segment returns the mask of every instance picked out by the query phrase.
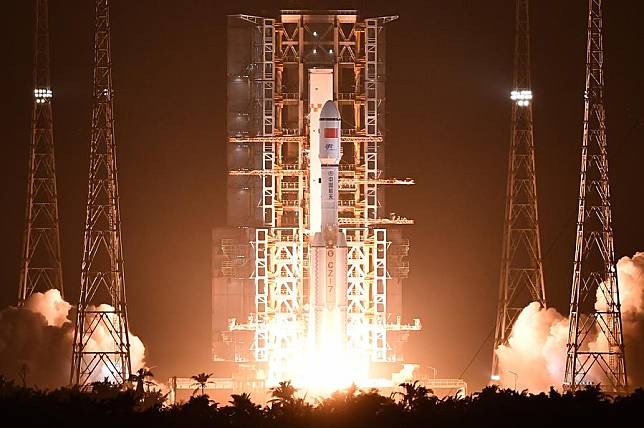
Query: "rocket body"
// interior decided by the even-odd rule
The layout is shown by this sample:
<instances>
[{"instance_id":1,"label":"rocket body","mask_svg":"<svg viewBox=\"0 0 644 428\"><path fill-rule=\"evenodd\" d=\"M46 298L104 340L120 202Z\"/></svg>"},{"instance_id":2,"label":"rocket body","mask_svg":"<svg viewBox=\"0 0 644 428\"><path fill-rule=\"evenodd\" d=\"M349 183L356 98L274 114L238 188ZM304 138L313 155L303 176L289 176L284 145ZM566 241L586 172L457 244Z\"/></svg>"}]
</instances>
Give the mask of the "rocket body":
<instances>
[{"instance_id":1,"label":"rocket body","mask_svg":"<svg viewBox=\"0 0 644 428\"><path fill-rule=\"evenodd\" d=\"M319 160L321 167L321 188L320 203L315 205L319 207L321 230L312 235L310 245L311 251L309 309L309 337L315 350L343 350L346 344L347 294L347 264L348 250L345 236L338 227L338 168L341 156L340 145L340 115L333 101L326 101L320 114L319 145Z\"/></svg>"},{"instance_id":2,"label":"rocket body","mask_svg":"<svg viewBox=\"0 0 644 428\"><path fill-rule=\"evenodd\" d=\"M319 147L318 155L321 167L321 230L332 228L338 226L338 168L341 157L340 144L341 120L336 105L331 101L327 101L324 105L320 114Z\"/></svg>"},{"instance_id":3,"label":"rocket body","mask_svg":"<svg viewBox=\"0 0 644 428\"><path fill-rule=\"evenodd\" d=\"M322 108L326 101L333 98L334 88L334 76L333 69L313 68L309 70L309 92L308 94L310 103L309 118L309 200L310 207L309 214L309 228L311 236L315 233L321 231L321 211L320 207L321 195L321 169L319 151L320 143L319 139L320 121L320 116Z\"/></svg>"}]
</instances>

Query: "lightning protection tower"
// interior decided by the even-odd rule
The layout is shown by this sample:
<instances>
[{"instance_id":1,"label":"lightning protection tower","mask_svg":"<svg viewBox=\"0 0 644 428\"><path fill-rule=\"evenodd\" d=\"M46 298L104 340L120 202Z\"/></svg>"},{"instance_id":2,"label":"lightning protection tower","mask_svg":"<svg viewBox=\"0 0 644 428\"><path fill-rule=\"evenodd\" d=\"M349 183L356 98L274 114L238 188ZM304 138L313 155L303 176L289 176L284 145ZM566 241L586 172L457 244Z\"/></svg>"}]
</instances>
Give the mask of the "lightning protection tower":
<instances>
[{"instance_id":1,"label":"lightning protection tower","mask_svg":"<svg viewBox=\"0 0 644 428\"><path fill-rule=\"evenodd\" d=\"M36 0L34 59L34 69L33 73L34 93L31 130L31 141L29 147L28 181L24 237L17 305L22 306L27 298L34 292L42 292L52 289L58 289L63 295L63 282L60 249L58 212L51 102L52 98L49 65L48 0Z\"/></svg>"},{"instance_id":2,"label":"lightning protection tower","mask_svg":"<svg viewBox=\"0 0 644 428\"><path fill-rule=\"evenodd\" d=\"M498 308L491 380L499 381L501 376L496 350L499 346L507 343L514 323L523 308L532 301L539 302L543 308L546 304L546 299L543 278L540 237L538 217L532 113L532 100L530 63L529 0L516 0L516 20L513 87L511 92L512 108L512 124L503 243Z\"/></svg>"},{"instance_id":3,"label":"lightning protection tower","mask_svg":"<svg viewBox=\"0 0 644 428\"><path fill-rule=\"evenodd\" d=\"M604 66L602 10L602 0L589 0L587 46L584 124L582 148L579 202L574 267L571 298L569 331L564 388L574 391L588 383L600 383L605 391L617 393L625 392L627 388L621 315L618 284L614 260L613 236L612 232L604 100Z\"/></svg>"},{"instance_id":4,"label":"lightning protection tower","mask_svg":"<svg viewBox=\"0 0 644 428\"><path fill-rule=\"evenodd\" d=\"M121 384L127 380L131 371L126 299L124 278L116 155L116 147L114 139L113 104L113 92L111 72L110 27L108 0L96 0L96 7L93 103L90 150L89 186L84 237L84 250L81 271L81 287L74 338L71 374L71 383L82 386L106 377L109 381ZM109 343L97 342L98 336L109 339Z\"/></svg>"}]
</instances>

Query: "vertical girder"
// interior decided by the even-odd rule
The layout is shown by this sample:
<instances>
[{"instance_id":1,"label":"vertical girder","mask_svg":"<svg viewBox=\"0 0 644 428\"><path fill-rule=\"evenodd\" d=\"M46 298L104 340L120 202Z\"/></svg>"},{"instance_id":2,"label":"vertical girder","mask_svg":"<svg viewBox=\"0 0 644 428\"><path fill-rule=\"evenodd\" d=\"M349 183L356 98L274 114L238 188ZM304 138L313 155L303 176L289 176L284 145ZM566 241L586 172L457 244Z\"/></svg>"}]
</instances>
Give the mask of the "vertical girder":
<instances>
[{"instance_id":1,"label":"vertical girder","mask_svg":"<svg viewBox=\"0 0 644 428\"><path fill-rule=\"evenodd\" d=\"M377 136L379 133L378 122L378 109L380 100L378 96L378 36L379 28L378 19L367 19L365 23L365 52L364 87L365 100L364 109L364 128L366 136ZM378 178L378 143L369 141L365 145L364 149L365 165L365 175L366 179L374 179ZM364 217L367 219L377 218L378 206L378 187L376 184L368 183L364 185L364 192L365 204Z\"/></svg>"}]
</instances>

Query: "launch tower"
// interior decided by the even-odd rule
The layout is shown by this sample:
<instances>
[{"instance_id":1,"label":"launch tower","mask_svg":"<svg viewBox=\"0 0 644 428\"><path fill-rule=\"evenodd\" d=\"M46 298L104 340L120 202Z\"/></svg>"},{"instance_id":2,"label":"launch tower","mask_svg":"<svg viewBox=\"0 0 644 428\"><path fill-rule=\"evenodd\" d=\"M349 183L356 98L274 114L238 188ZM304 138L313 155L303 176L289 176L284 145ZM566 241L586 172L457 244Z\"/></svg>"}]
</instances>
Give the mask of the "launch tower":
<instances>
[{"instance_id":1,"label":"launch tower","mask_svg":"<svg viewBox=\"0 0 644 428\"><path fill-rule=\"evenodd\" d=\"M409 242L402 235L400 227L414 221L385 212L384 188L389 185L412 185L413 179L385 179L385 25L398 17L394 16L360 19L356 10L305 11L284 9L278 18L238 15L228 17L227 92L227 224L213 230L213 360L234 362L268 384L289 378L288 366L301 351L307 333L311 260L311 237L321 226L315 205L320 196L319 166L310 161L316 156L320 111L327 100L333 100L342 119L340 128L341 160L338 166L338 224L347 246L346 302L347 341L349 348L365 354L373 367L399 366L403 358L402 344L411 330L420 330L420 322L402 324L402 284L408 273Z\"/></svg>"}]
</instances>

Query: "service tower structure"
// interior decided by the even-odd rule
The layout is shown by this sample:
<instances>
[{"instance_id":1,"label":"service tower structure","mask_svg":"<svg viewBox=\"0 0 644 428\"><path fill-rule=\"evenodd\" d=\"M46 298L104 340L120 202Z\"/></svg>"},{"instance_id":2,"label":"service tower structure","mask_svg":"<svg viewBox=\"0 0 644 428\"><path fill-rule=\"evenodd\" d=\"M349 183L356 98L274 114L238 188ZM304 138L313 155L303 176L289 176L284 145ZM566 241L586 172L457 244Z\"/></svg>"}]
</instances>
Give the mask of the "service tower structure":
<instances>
[{"instance_id":1,"label":"service tower structure","mask_svg":"<svg viewBox=\"0 0 644 428\"><path fill-rule=\"evenodd\" d=\"M398 17L360 18L356 10L333 10L317 11L283 10L277 18L234 14L228 18L227 87L227 222L213 231L213 347L213 360L231 362L233 368L267 385L292 378L291 366L308 342L309 331L314 325L315 302L311 301L311 266L316 232L323 233L325 207L318 207L323 189L324 158L320 163L320 125L322 109L329 99L342 119L337 129L340 144L337 167L337 221L339 249L346 247L346 274L341 297L333 296L342 303L346 297L346 349L366 356L373 372L399 369L403 360L402 346L410 331L420 329L420 322L402 324L402 281L407 277L409 242L402 236L401 225L414 223L410 219L386 214L384 188L388 185L413 185L412 179L389 179L384 177L385 153L385 25Z\"/></svg>"}]
</instances>

